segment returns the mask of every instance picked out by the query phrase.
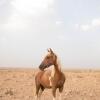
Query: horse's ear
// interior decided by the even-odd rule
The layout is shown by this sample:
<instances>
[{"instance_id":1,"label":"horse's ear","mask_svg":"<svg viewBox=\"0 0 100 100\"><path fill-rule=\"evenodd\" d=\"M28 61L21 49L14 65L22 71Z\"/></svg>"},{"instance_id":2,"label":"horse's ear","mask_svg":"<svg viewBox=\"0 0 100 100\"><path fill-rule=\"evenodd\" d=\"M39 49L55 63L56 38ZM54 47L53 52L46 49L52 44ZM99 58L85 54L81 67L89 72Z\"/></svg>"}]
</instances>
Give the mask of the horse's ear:
<instances>
[{"instance_id":1,"label":"horse's ear","mask_svg":"<svg viewBox=\"0 0 100 100\"><path fill-rule=\"evenodd\" d=\"M51 52L49 51L51 50L47 49L48 52Z\"/></svg>"},{"instance_id":2,"label":"horse's ear","mask_svg":"<svg viewBox=\"0 0 100 100\"><path fill-rule=\"evenodd\" d=\"M53 54L54 54L53 50L50 48L48 49L47 50L47 51Z\"/></svg>"},{"instance_id":3,"label":"horse's ear","mask_svg":"<svg viewBox=\"0 0 100 100\"><path fill-rule=\"evenodd\" d=\"M50 48L49 49L52 54L54 54L53 50Z\"/></svg>"}]
</instances>

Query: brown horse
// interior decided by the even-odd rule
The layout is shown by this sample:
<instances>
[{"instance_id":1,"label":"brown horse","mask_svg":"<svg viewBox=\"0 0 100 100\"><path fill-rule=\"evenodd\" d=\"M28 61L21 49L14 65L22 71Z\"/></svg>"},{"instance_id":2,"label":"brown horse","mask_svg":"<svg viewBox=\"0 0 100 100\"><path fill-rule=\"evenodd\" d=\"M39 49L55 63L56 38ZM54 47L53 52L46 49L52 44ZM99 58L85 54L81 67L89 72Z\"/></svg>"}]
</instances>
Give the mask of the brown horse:
<instances>
[{"instance_id":1,"label":"brown horse","mask_svg":"<svg viewBox=\"0 0 100 100\"><path fill-rule=\"evenodd\" d=\"M48 52L48 53L42 62L39 67L40 71L36 74L35 78L36 90L36 95L38 100L45 88L52 88L53 100L55 100L56 96L56 89L58 88L60 93L62 93L65 81L65 76L61 70L60 66L61 67L58 61L57 55L51 50L53 49L49 49ZM46 68L50 67L52 65L55 67L51 70L43 70ZM39 96L39 90L41 91Z\"/></svg>"}]
</instances>

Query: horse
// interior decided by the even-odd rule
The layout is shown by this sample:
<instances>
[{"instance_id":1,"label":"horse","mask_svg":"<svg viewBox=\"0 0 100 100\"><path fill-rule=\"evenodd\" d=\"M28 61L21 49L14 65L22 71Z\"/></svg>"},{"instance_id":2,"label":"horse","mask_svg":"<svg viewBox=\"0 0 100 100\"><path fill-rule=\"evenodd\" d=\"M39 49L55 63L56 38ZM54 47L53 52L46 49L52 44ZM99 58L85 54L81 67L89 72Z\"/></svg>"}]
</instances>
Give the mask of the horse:
<instances>
[{"instance_id":1,"label":"horse","mask_svg":"<svg viewBox=\"0 0 100 100\"><path fill-rule=\"evenodd\" d=\"M53 100L57 99L56 98L56 91L58 87L60 94L62 93L64 87L65 79L66 81L64 73L61 71L61 67L59 63L57 55L55 54L51 48L49 50L48 48L48 53L44 58L39 67L40 70L39 71L36 75L35 78L36 92L36 96L37 100L41 98L40 97L45 88L49 88L49 89L51 88L52 90ZM51 66L52 66L53 64L53 66L52 70L44 70L46 69ZM61 100L61 94L60 96L60 100Z\"/></svg>"}]
</instances>

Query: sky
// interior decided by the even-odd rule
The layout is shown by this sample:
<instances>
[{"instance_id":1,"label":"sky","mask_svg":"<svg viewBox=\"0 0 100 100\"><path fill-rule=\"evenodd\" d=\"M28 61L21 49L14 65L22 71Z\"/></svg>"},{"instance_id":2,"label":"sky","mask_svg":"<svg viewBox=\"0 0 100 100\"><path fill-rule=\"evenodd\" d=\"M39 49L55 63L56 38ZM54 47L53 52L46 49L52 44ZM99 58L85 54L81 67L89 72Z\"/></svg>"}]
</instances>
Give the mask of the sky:
<instances>
[{"instance_id":1,"label":"sky","mask_svg":"<svg viewBox=\"0 0 100 100\"><path fill-rule=\"evenodd\" d=\"M44 56L47 52L47 48L52 48L54 51L59 57L64 68L83 68L92 69L96 68L100 69L100 15L100 1L98 0L0 0L0 67L24 67L37 68L43 59Z\"/></svg>"}]
</instances>

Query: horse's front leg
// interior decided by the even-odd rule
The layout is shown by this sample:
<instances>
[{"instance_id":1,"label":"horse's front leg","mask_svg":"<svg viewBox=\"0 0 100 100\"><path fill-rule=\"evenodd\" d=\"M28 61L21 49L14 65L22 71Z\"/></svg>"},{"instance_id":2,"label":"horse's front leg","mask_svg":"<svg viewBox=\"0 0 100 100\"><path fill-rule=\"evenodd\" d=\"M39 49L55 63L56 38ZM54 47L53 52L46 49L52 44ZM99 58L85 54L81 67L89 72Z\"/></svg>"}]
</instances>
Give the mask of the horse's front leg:
<instances>
[{"instance_id":1,"label":"horse's front leg","mask_svg":"<svg viewBox=\"0 0 100 100\"><path fill-rule=\"evenodd\" d=\"M56 100L56 89L58 88L54 87L52 88L53 100Z\"/></svg>"},{"instance_id":2,"label":"horse's front leg","mask_svg":"<svg viewBox=\"0 0 100 100\"><path fill-rule=\"evenodd\" d=\"M41 87L39 93L39 100L41 100L41 96L45 88L42 86Z\"/></svg>"},{"instance_id":3,"label":"horse's front leg","mask_svg":"<svg viewBox=\"0 0 100 100\"><path fill-rule=\"evenodd\" d=\"M40 85L36 85L36 89L35 100L39 100L39 95Z\"/></svg>"}]
</instances>

